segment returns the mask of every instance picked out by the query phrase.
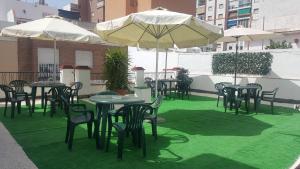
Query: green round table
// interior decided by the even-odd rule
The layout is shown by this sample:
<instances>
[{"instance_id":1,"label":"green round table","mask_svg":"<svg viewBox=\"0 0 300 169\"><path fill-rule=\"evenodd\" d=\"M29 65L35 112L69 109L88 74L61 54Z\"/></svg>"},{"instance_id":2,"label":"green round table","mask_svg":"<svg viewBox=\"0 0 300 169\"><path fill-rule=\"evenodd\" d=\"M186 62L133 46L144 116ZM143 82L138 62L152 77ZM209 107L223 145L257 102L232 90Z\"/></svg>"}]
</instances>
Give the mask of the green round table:
<instances>
[{"instance_id":1,"label":"green round table","mask_svg":"<svg viewBox=\"0 0 300 169\"><path fill-rule=\"evenodd\" d=\"M50 88L53 87L61 87L66 85L63 83L51 81L41 81L39 82L34 82L31 84L32 90L32 112L34 112L35 108L35 103L37 88L40 87L41 89L41 107L44 108L45 94L45 88L50 87Z\"/></svg>"},{"instance_id":2,"label":"green round table","mask_svg":"<svg viewBox=\"0 0 300 169\"><path fill-rule=\"evenodd\" d=\"M106 132L108 117L108 113L111 106L111 105L116 104L125 104L123 105L131 104L144 103L145 101L141 98L137 97L133 95L120 96L118 95L94 95L96 96L91 96L89 99L90 101L96 103L97 111L97 115L95 130L96 136L95 134L97 148L103 149L105 145L106 137ZM99 134L100 124L101 122L101 137Z\"/></svg>"}]
</instances>

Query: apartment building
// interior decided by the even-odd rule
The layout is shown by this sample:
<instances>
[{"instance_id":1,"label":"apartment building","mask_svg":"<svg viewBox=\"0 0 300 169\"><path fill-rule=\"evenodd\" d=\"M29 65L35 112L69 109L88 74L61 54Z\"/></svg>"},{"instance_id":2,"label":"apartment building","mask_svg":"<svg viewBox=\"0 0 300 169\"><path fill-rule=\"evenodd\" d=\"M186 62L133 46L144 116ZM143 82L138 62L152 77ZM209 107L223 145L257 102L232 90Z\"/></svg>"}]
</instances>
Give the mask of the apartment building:
<instances>
[{"instance_id":1,"label":"apartment building","mask_svg":"<svg viewBox=\"0 0 300 169\"><path fill-rule=\"evenodd\" d=\"M100 22L117 18L128 15L128 14L153 9L157 7L162 7L172 11L182 12L188 14L195 15L196 11L195 7L197 2L194 0L136 0L76 0L69 4L63 9L74 11L79 11L81 16L80 20L90 22ZM71 8L73 5L74 9Z\"/></svg>"},{"instance_id":2,"label":"apartment building","mask_svg":"<svg viewBox=\"0 0 300 169\"><path fill-rule=\"evenodd\" d=\"M283 34L284 36L283 38L275 39L275 41L282 41L286 40L287 42L292 44L293 48L300 48L299 38L300 40L300 22L298 18L300 17L300 13L298 12L300 8L300 4L299 0L289 0L285 1L279 0L196 0L196 15L199 19L204 20L211 24L217 25L225 30L230 28L234 26L238 26L249 27L257 29L275 32ZM262 49L264 46L269 45L269 41L263 41L261 42L251 42L249 43L241 42L240 49ZM218 50L235 50L235 43L228 43L224 45L222 44L217 44Z\"/></svg>"},{"instance_id":3,"label":"apartment building","mask_svg":"<svg viewBox=\"0 0 300 169\"><path fill-rule=\"evenodd\" d=\"M196 15L199 19L204 20L209 23L220 27L225 29L232 28L230 27L241 25L245 27L250 27L251 23L252 13L257 13L259 9L259 5L257 5L258 0L245 0L197 0L196 13ZM255 7L253 10L252 4L254 3Z\"/></svg>"}]
</instances>

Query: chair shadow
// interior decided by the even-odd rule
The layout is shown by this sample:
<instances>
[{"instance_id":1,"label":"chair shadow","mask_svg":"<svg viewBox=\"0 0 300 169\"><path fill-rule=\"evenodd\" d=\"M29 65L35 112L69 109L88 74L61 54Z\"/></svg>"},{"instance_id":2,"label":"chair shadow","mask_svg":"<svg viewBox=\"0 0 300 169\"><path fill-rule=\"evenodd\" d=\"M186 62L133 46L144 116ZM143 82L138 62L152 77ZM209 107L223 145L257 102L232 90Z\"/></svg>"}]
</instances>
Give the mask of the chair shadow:
<instances>
[{"instance_id":1,"label":"chair shadow","mask_svg":"<svg viewBox=\"0 0 300 169\"><path fill-rule=\"evenodd\" d=\"M256 119L252 116L236 115L230 113L226 113L213 110L192 110L178 109L176 110L171 110L165 113L159 115L167 120L163 123L159 124L160 126L177 130L190 134L197 134L209 136L219 135L232 136L252 136L261 134L261 132L273 126L269 124Z\"/></svg>"}]
</instances>

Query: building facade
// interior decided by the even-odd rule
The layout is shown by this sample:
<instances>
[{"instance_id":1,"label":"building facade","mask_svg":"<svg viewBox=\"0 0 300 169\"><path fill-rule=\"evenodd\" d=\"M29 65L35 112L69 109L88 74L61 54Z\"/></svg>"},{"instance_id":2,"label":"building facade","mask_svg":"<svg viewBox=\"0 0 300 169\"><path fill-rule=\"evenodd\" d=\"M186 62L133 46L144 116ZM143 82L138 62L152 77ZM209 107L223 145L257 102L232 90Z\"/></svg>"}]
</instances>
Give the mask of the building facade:
<instances>
[{"instance_id":1,"label":"building facade","mask_svg":"<svg viewBox=\"0 0 300 169\"><path fill-rule=\"evenodd\" d=\"M76 0L69 4L64 7L65 10L75 11L79 11L81 16L81 21L94 22L96 23L121 17L135 12L139 12L156 8L157 7L162 7L172 11L175 11L195 15L196 11L195 7L196 3L195 0L137 0Z\"/></svg>"},{"instance_id":2,"label":"building facade","mask_svg":"<svg viewBox=\"0 0 300 169\"><path fill-rule=\"evenodd\" d=\"M289 0L285 1L277 0L196 0L196 16L200 19L205 21L209 23L220 27L225 30L230 28L234 26L240 26L263 30L270 31L283 34L284 37L273 40L281 42L285 40L292 45L293 48L299 48L300 28L300 22L298 18L300 17L300 13L298 11L300 7L300 0ZM269 41L262 41L260 42L249 42L251 43L241 42L240 45L240 49L252 50L253 49L259 50L265 48L263 47L269 45ZM235 43L229 43L223 44L221 43L215 46L217 51L224 50L235 50Z\"/></svg>"}]
</instances>

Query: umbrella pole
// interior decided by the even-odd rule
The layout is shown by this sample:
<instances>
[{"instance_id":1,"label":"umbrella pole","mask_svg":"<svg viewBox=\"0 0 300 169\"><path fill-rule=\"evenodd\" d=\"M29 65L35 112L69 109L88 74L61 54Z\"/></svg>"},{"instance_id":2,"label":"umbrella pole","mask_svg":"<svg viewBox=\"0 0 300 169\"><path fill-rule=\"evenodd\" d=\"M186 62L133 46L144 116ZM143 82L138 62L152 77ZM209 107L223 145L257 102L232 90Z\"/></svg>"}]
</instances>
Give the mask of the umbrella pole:
<instances>
[{"instance_id":1,"label":"umbrella pole","mask_svg":"<svg viewBox=\"0 0 300 169\"><path fill-rule=\"evenodd\" d=\"M56 47L57 49L56 43L56 39L54 39L54 63L53 76L54 76L53 79L55 83L56 81Z\"/></svg>"},{"instance_id":2,"label":"umbrella pole","mask_svg":"<svg viewBox=\"0 0 300 169\"><path fill-rule=\"evenodd\" d=\"M165 73L164 77L166 80L167 72L167 61L168 53L168 49L166 49L166 53L165 62Z\"/></svg>"},{"instance_id":3,"label":"umbrella pole","mask_svg":"<svg viewBox=\"0 0 300 169\"><path fill-rule=\"evenodd\" d=\"M239 37L236 37L236 53L234 61L235 62L234 75L234 85L236 85L237 71L237 64L238 50L238 41Z\"/></svg>"},{"instance_id":4,"label":"umbrella pole","mask_svg":"<svg viewBox=\"0 0 300 169\"><path fill-rule=\"evenodd\" d=\"M159 53L159 39L156 39L156 65L155 80L155 99L158 95L158 89L157 91L158 87L158 67Z\"/></svg>"}]
</instances>

